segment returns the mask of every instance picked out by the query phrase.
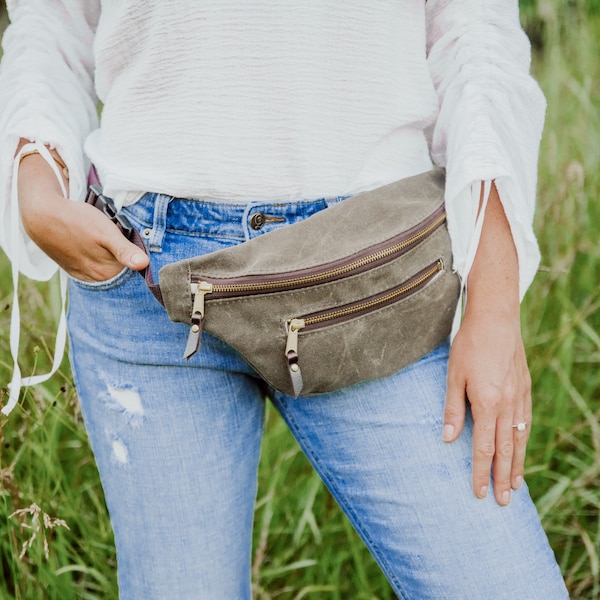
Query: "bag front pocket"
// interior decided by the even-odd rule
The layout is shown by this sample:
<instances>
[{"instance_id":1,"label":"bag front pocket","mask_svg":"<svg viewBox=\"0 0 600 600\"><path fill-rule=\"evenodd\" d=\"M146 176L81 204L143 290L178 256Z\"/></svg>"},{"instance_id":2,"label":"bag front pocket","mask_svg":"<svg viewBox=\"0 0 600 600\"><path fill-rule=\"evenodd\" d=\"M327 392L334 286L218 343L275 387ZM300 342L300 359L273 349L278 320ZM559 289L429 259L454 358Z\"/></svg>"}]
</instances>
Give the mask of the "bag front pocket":
<instances>
[{"instance_id":1,"label":"bag front pocket","mask_svg":"<svg viewBox=\"0 0 600 600\"><path fill-rule=\"evenodd\" d=\"M285 358L295 397L300 395L304 387L301 369L301 362L299 354L299 336L322 330L325 328L350 322L397 303L416 293L434 279L444 268L443 261L440 259L401 284L391 289L349 304L290 319L286 324L288 332L285 351ZM360 343L356 348L362 352ZM336 348L331 348L334 353ZM341 343L337 343L338 349Z\"/></svg>"}]
</instances>

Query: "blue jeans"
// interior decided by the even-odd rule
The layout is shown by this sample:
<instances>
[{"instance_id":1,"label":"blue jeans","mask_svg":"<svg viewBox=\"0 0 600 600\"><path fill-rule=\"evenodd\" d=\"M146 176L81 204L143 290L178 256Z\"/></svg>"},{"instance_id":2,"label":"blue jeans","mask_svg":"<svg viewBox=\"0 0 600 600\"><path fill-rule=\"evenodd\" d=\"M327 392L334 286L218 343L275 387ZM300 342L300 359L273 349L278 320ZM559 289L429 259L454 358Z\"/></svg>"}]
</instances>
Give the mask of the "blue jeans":
<instances>
[{"instance_id":1,"label":"blue jeans","mask_svg":"<svg viewBox=\"0 0 600 600\"><path fill-rule=\"evenodd\" d=\"M471 423L457 442L447 446L441 440L448 348L447 343L392 377L317 396L294 399L268 388L252 369L230 346L205 333L200 352L187 361L182 358L189 327L171 322L138 275L126 270L110 281L92 284L71 280L69 318L72 363L87 428L100 473L115 534L121 599L170 599L245 600L251 597L250 574L251 536L266 396L283 416L295 438L380 565L400 599L558 600L569 597L526 486L514 493L510 507L498 507L491 492L486 500L476 500L471 488ZM124 211L148 242L154 273L165 263L227 247L305 217L328 206L328 200L274 204L233 204L172 198L148 193L140 202Z\"/></svg>"}]
</instances>

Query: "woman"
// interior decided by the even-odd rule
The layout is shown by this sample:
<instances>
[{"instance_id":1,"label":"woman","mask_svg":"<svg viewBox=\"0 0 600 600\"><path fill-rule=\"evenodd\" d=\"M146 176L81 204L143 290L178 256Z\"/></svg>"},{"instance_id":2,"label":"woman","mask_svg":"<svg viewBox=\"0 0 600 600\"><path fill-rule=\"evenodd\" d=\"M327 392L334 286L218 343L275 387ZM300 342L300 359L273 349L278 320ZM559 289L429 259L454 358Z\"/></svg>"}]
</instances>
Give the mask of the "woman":
<instances>
[{"instance_id":1,"label":"woman","mask_svg":"<svg viewBox=\"0 0 600 600\"><path fill-rule=\"evenodd\" d=\"M371 4L330 0L284 3L74 0L12 1L7 4L12 23L5 35L0 90L4 224L2 243L17 269L34 278L50 277L57 264L69 274L69 330L73 370L115 532L121 598L249 598L251 529L265 396L269 397L402 598L567 598L565 587L523 480L525 450L531 424L530 382L519 325L519 302L537 269L538 253L532 227L537 152L545 101L529 74L529 46L518 22L518 3L504 0L385 0ZM469 293L461 323L450 350L446 343L396 375L319 396L295 399L268 388L236 351L205 333L202 350L187 363L180 358L188 327L172 323L136 274L149 260L92 206L67 200L84 198L88 157L98 169L105 191L146 239L153 271L176 260L225 248L302 219L344 197L431 169L433 161L447 169L446 201L455 265ZM101 125L97 123L97 98L103 102ZM20 384L16 369L12 400Z\"/></svg>"}]
</instances>

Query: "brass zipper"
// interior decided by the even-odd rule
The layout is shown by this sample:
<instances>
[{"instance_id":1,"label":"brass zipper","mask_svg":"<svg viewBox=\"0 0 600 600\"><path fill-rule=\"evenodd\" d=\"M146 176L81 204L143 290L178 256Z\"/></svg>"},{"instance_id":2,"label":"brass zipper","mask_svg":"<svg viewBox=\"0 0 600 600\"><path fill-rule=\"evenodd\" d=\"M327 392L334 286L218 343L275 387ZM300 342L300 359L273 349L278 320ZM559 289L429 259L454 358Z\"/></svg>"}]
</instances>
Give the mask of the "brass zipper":
<instances>
[{"instance_id":1,"label":"brass zipper","mask_svg":"<svg viewBox=\"0 0 600 600\"><path fill-rule=\"evenodd\" d=\"M398 299L402 296L407 295L413 290L421 286L429 279L439 272L444 267L441 260L408 282L380 297L366 300L354 305L333 310L324 314L320 314L310 317L305 317L303 328L353 315L360 312L374 310L383 305Z\"/></svg>"}]
</instances>

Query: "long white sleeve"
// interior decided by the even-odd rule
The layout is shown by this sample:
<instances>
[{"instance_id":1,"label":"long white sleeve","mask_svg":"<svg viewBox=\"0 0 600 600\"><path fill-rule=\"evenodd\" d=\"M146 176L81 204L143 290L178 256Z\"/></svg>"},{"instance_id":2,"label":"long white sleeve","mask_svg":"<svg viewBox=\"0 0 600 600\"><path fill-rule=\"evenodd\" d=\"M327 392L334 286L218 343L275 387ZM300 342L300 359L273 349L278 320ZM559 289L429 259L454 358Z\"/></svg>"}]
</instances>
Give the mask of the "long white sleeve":
<instances>
[{"instance_id":1,"label":"long white sleeve","mask_svg":"<svg viewBox=\"0 0 600 600\"><path fill-rule=\"evenodd\" d=\"M19 271L34 279L49 279L56 270L56 266L29 238L23 229L19 213L17 178L19 161L23 152L36 148L53 169L65 195L65 189L57 168L44 144L57 148L69 168L71 197L82 197L85 189L85 171L82 147L84 140L97 122L97 111L93 83L93 31L99 8L95 2L33 0L20 2L13 0L6 5L12 22L3 38L4 55L0 68L0 244L10 259L12 267L13 297L10 332L10 347L14 365L8 401L2 409L2 414L9 414L17 403L21 385L33 385L45 381L58 369L63 356L66 339L65 301L66 297L66 275L61 272L60 283L62 303L52 368L48 373L22 378L18 361L20 329L20 311L18 299ZM33 140L15 156L20 137Z\"/></svg>"},{"instance_id":2,"label":"long white sleeve","mask_svg":"<svg viewBox=\"0 0 600 600\"><path fill-rule=\"evenodd\" d=\"M54 263L42 253L28 237L19 223L17 231L11 228L12 212L17 210L17 201L12 184L16 147L21 136L57 148L70 171L70 193L72 198L80 198L85 192L85 162L82 148L84 140L97 123L97 105L93 82L93 46L94 32L99 13L99 0L8 0L7 7L11 22L3 37L3 57L0 69L0 245L12 261L16 242L20 248L19 271L34 279L48 279L56 270Z\"/></svg>"},{"instance_id":3,"label":"long white sleeve","mask_svg":"<svg viewBox=\"0 0 600 600\"><path fill-rule=\"evenodd\" d=\"M455 267L464 279L468 275L478 242L477 212L479 205L480 181L495 180L511 229L519 260L521 298L530 284L539 263L539 252L532 225L535 204L538 152L545 112L545 100L539 87L530 75L530 44L520 25L517 0L428 0L427 5L428 63L441 107L433 132L432 153L435 162L447 168L446 198L449 228L453 241Z\"/></svg>"}]
</instances>

